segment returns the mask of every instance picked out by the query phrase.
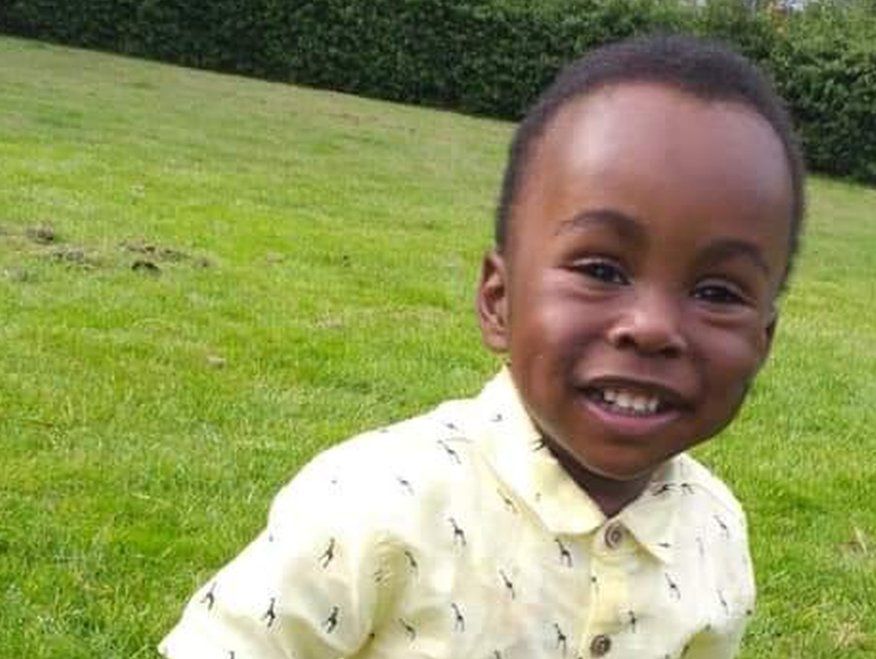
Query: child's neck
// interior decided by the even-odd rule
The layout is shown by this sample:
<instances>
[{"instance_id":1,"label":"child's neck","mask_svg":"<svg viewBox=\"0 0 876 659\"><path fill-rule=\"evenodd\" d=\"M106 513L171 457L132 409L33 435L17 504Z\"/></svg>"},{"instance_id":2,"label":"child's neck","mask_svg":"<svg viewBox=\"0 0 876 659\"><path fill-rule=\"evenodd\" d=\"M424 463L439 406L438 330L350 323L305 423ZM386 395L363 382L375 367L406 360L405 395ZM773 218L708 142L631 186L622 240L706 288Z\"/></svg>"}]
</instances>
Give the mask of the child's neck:
<instances>
[{"instance_id":1,"label":"child's neck","mask_svg":"<svg viewBox=\"0 0 876 659\"><path fill-rule=\"evenodd\" d=\"M622 481L598 475L588 470L570 457L567 453L558 447L553 442L548 441L547 446L566 471L597 505L608 519L613 517L643 492L651 479L651 472L635 479Z\"/></svg>"}]
</instances>

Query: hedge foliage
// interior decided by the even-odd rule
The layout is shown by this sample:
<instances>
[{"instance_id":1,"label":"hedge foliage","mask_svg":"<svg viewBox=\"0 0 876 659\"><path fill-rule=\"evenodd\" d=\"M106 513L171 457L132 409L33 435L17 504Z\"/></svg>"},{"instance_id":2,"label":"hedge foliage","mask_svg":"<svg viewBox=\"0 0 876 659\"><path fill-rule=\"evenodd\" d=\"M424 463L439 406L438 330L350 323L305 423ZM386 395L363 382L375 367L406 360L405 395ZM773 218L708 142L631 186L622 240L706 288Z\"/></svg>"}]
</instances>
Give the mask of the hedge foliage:
<instances>
[{"instance_id":1,"label":"hedge foliage","mask_svg":"<svg viewBox=\"0 0 876 659\"><path fill-rule=\"evenodd\" d=\"M684 31L716 37L731 43L771 71L798 124L811 168L876 184L876 2L863 0L855 8L819 4L791 15L764 7L752 13L742 0L713 0L699 10L686 2L667 0L5 0L0 5L0 31L207 68L506 118L518 118L562 64L596 45L635 34L657 31Z\"/></svg>"}]
</instances>

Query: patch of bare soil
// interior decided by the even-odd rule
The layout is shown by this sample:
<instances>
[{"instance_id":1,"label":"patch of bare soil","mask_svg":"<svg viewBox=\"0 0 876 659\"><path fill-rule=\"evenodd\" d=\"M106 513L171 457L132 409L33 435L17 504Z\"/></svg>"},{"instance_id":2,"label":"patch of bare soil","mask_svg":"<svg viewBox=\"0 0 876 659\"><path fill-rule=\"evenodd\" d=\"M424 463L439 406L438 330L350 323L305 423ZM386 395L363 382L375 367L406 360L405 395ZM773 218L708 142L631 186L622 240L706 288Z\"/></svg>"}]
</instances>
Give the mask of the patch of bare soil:
<instances>
[{"instance_id":1,"label":"patch of bare soil","mask_svg":"<svg viewBox=\"0 0 876 659\"><path fill-rule=\"evenodd\" d=\"M209 268L212 264L210 260L202 256L195 256L184 251L171 247L159 245L150 242L138 241L136 242L125 242L120 245L126 251L138 255L132 265L133 270L142 270L157 273L161 270L159 263L175 263L188 262L197 267Z\"/></svg>"},{"instance_id":2,"label":"patch of bare soil","mask_svg":"<svg viewBox=\"0 0 876 659\"><path fill-rule=\"evenodd\" d=\"M59 263L91 269L96 267L100 264L99 260L94 256L89 254L84 248L71 245L63 245L56 248L50 251L49 255L52 260Z\"/></svg>"},{"instance_id":3,"label":"patch of bare soil","mask_svg":"<svg viewBox=\"0 0 876 659\"><path fill-rule=\"evenodd\" d=\"M29 227L25 231L26 237L36 244L43 245L49 245L55 243L57 238L55 231L51 225L38 225Z\"/></svg>"},{"instance_id":4,"label":"patch of bare soil","mask_svg":"<svg viewBox=\"0 0 876 659\"><path fill-rule=\"evenodd\" d=\"M160 275L172 264L185 264L197 268L208 268L214 265L211 259L205 256L193 254L178 248L144 240L124 242L119 245L125 257L120 259L118 254L109 254L103 249L66 243L62 236L49 222L37 222L23 228L12 227L0 223L0 243L28 258L47 258L51 262L88 270L100 267L123 267L139 273L154 276ZM20 282L31 281L34 277L24 266L10 266L0 272L6 278Z\"/></svg>"},{"instance_id":5,"label":"patch of bare soil","mask_svg":"<svg viewBox=\"0 0 876 659\"><path fill-rule=\"evenodd\" d=\"M136 272L157 276L161 274L161 268L153 261L146 259L137 259L131 264L131 269Z\"/></svg>"}]
</instances>

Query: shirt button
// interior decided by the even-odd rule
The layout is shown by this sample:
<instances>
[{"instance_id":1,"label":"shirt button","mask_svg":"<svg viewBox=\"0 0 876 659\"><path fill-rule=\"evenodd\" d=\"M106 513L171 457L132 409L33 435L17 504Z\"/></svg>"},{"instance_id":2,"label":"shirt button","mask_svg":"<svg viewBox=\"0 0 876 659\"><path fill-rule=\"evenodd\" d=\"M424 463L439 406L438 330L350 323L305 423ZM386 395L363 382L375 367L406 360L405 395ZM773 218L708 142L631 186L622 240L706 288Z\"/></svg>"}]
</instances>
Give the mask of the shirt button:
<instances>
[{"instance_id":1,"label":"shirt button","mask_svg":"<svg viewBox=\"0 0 876 659\"><path fill-rule=\"evenodd\" d=\"M594 637L593 638L590 645L590 654L595 657L601 657L605 655L610 651L612 642L609 636L601 634Z\"/></svg>"},{"instance_id":2,"label":"shirt button","mask_svg":"<svg viewBox=\"0 0 876 659\"><path fill-rule=\"evenodd\" d=\"M604 538L606 546L611 549L617 548L623 540L624 536L624 530L620 524L611 524L606 528Z\"/></svg>"}]
</instances>

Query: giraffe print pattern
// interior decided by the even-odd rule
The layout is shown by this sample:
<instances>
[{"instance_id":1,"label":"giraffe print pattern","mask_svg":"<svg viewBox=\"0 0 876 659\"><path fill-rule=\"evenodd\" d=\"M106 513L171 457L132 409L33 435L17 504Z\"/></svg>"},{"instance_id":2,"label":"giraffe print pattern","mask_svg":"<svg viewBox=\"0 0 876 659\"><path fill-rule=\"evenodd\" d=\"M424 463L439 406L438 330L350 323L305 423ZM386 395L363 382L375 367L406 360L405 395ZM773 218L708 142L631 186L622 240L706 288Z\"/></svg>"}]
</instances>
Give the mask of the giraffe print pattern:
<instances>
[{"instance_id":1,"label":"giraffe print pattern","mask_svg":"<svg viewBox=\"0 0 876 659\"><path fill-rule=\"evenodd\" d=\"M567 567L571 568L573 565L572 557L570 552L560 538L554 538L554 541L558 547L559 551L559 559L561 564Z\"/></svg>"},{"instance_id":2,"label":"giraffe print pattern","mask_svg":"<svg viewBox=\"0 0 876 659\"><path fill-rule=\"evenodd\" d=\"M330 634L335 631L338 624L339 606L333 606L328 616L323 623L323 626L326 632Z\"/></svg>"},{"instance_id":3,"label":"giraffe print pattern","mask_svg":"<svg viewBox=\"0 0 876 659\"><path fill-rule=\"evenodd\" d=\"M412 625L401 618L399 618L399 622L403 628L410 642L416 641L417 632L413 625Z\"/></svg>"},{"instance_id":4,"label":"giraffe print pattern","mask_svg":"<svg viewBox=\"0 0 876 659\"><path fill-rule=\"evenodd\" d=\"M513 583L507 575L504 570L499 570L499 574L506 590L512 600L516 598L516 593L515 588Z\"/></svg>"},{"instance_id":5,"label":"giraffe print pattern","mask_svg":"<svg viewBox=\"0 0 876 659\"><path fill-rule=\"evenodd\" d=\"M467 543L465 531L458 525L454 517L449 517L448 520L452 527L452 537L454 546L466 547Z\"/></svg>"},{"instance_id":6,"label":"giraffe print pattern","mask_svg":"<svg viewBox=\"0 0 876 659\"><path fill-rule=\"evenodd\" d=\"M319 560L320 564L323 569L327 568L334 559L335 551L335 538L330 538L329 543L321 555Z\"/></svg>"},{"instance_id":7,"label":"giraffe print pattern","mask_svg":"<svg viewBox=\"0 0 876 659\"><path fill-rule=\"evenodd\" d=\"M286 615L314 611L301 628L342 648L368 648L362 659L390 659L417 654L425 647L447 647L446 659L465 656L477 659L587 659L593 638L601 634L611 639L608 656L625 656L628 647L654 647L653 659L682 657L699 633L721 634L741 626L753 613L753 600L743 588L751 567L746 554L744 522L699 467L686 457L675 472L668 470L639 497L647 519L666 514L677 520L674 532L651 537L634 517L621 519L632 540L624 556L612 555L601 539L612 520L588 519L589 509L564 504L562 521L570 528L555 529L545 511L555 505L557 472L541 479L534 470L554 467L543 436L514 428L521 411L494 408L483 411L482 422L454 418L448 411L407 435L393 425L372 436L400 447L400 455L369 455L363 439L347 457L343 446L307 472L306 482L276 503L269 532L260 537L264 548L241 555L232 572L221 571L197 596L176 633L186 634L186 618L201 615L199 624L222 625L233 615L251 615L253 633L271 634L272 643L291 643L286 656L307 656L286 628ZM373 628L363 626L361 602L382 600L387 623ZM255 654L245 637L236 645L203 656L247 657ZM296 579L307 579L307 588L319 594L320 607L296 605L301 590ZM283 582L265 581L265 575L281 574L281 565L302 570ZM502 441L493 447L491 436L469 435L467 428L491 428ZM350 531L361 528L367 531L372 520L396 526L374 528L373 539ZM734 564L739 573L722 578L716 569ZM640 588L624 581L630 573L648 582ZM252 604L241 605L241 593L251 593ZM605 627L586 627L587 620L604 621ZM344 592L343 583L364 591ZM719 575L704 581L699 574ZM653 602L642 594L655 593Z\"/></svg>"},{"instance_id":8,"label":"giraffe print pattern","mask_svg":"<svg viewBox=\"0 0 876 659\"><path fill-rule=\"evenodd\" d=\"M465 632L465 619L460 609L458 604L455 602L451 602L451 609L453 610L454 622L453 627L455 631L460 632Z\"/></svg>"},{"instance_id":9,"label":"giraffe print pattern","mask_svg":"<svg viewBox=\"0 0 876 659\"><path fill-rule=\"evenodd\" d=\"M201 603L206 605L207 610L211 610L215 603L215 593L216 583L215 581L211 584L210 588L200 601Z\"/></svg>"},{"instance_id":10,"label":"giraffe print pattern","mask_svg":"<svg viewBox=\"0 0 876 659\"><path fill-rule=\"evenodd\" d=\"M416 559L411 551L406 548L403 553L408 563L409 567L411 571L414 575L418 574L419 570L419 565Z\"/></svg>"},{"instance_id":11,"label":"giraffe print pattern","mask_svg":"<svg viewBox=\"0 0 876 659\"><path fill-rule=\"evenodd\" d=\"M442 439L437 440L438 445L442 448L445 453L452 462L457 465L461 465L462 463L461 459L458 452L454 448L450 447L448 443Z\"/></svg>"},{"instance_id":12,"label":"giraffe print pattern","mask_svg":"<svg viewBox=\"0 0 876 659\"><path fill-rule=\"evenodd\" d=\"M556 635L556 646L561 652L562 656L566 656L568 640L566 634L562 630L559 624L553 623Z\"/></svg>"},{"instance_id":13,"label":"giraffe print pattern","mask_svg":"<svg viewBox=\"0 0 876 659\"><path fill-rule=\"evenodd\" d=\"M265 621L267 627L270 628L273 626L276 621L277 616L275 610L276 598L271 596L268 608L262 616L262 620Z\"/></svg>"}]
</instances>

